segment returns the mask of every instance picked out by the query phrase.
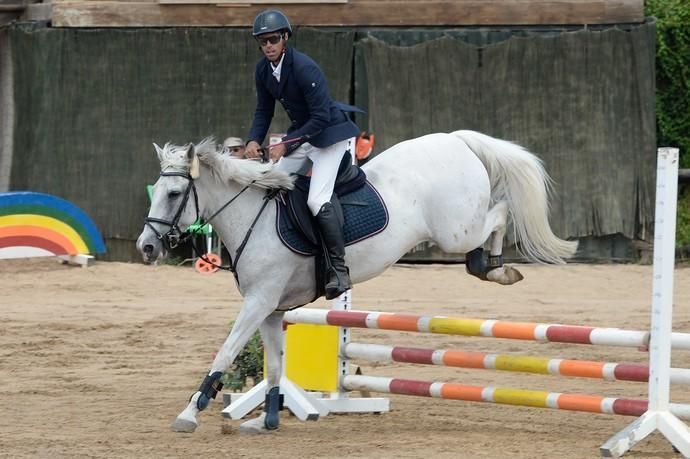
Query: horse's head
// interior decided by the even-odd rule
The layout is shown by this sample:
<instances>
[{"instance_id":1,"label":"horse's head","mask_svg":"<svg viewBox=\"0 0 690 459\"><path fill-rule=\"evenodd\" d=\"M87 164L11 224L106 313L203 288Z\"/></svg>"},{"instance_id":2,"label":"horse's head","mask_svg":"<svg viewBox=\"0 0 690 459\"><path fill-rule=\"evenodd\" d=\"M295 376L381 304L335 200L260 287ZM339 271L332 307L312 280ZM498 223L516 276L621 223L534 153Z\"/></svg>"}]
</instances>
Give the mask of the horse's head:
<instances>
[{"instance_id":1,"label":"horse's head","mask_svg":"<svg viewBox=\"0 0 690 459\"><path fill-rule=\"evenodd\" d=\"M265 163L233 157L223 150L219 150L213 138L209 136L196 145L176 146L168 143L162 148L154 144L161 166L160 176L153 188L150 211L145 221L145 227L137 241L137 247L146 262L152 262L167 255L170 250L175 248L183 237L183 231L198 219L202 210L209 206L213 209L223 209L231 202L226 202L227 196L232 196L231 201L249 189L253 189L252 193L260 199L265 195L264 189L293 189L295 178L278 168L272 163ZM199 175L200 169L205 172L195 186L195 180ZM196 186L198 186L202 198L200 202Z\"/></svg>"},{"instance_id":2,"label":"horse's head","mask_svg":"<svg viewBox=\"0 0 690 459\"><path fill-rule=\"evenodd\" d=\"M146 262L152 262L167 255L169 251L177 246L183 237L184 230L198 219L199 215L198 197L194 182L199 173L199 160L193 144L178 146L167 143L162 148L154 144L155 149L161 164L161 170L159 178L152 188L151 205L148 215L145 220L145 227L138 239L136 246Z\"/></svg>"}]
</instances>

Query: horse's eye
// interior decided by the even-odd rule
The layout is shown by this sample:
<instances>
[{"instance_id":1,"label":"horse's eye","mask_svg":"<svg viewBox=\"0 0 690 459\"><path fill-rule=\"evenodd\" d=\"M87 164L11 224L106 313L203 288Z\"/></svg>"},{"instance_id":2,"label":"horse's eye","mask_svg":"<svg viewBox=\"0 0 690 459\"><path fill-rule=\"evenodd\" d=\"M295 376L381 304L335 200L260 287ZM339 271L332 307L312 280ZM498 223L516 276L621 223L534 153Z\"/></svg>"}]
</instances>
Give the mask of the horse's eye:
<instances>
[{"instance_id":1,"label":"horse's eye","mask_svg":"<svg viewBox=\"0 0 690 459\"><path fill-rule=\"evenodd\" d=\"M170 191L168 194L168 198L170 199L174 199L181 195L182 193L179 191Z\"/></svg>"}]
</instances>

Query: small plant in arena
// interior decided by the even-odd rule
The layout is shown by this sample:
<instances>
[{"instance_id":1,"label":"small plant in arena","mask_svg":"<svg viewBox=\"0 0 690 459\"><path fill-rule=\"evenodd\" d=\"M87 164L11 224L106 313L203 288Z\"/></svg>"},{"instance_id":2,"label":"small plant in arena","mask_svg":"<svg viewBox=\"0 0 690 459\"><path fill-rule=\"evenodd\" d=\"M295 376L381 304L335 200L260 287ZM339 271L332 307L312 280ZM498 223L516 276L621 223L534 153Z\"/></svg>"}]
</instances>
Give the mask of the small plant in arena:
<instances>
[{"instance_id":1,"label":"small plant in arena","mask_svg":"<svg viewBox=\"0 0 690 459\"><path fill-rule=\"evenodd\" d=\"M246 386L248 378L252 379L254 385L258 384L263 378L264 350L263 343L258 331L254 333L236 359L232 366L224 373L220 380L226 389L234 391L240 391Z\"/></svg>"}]
</instances>

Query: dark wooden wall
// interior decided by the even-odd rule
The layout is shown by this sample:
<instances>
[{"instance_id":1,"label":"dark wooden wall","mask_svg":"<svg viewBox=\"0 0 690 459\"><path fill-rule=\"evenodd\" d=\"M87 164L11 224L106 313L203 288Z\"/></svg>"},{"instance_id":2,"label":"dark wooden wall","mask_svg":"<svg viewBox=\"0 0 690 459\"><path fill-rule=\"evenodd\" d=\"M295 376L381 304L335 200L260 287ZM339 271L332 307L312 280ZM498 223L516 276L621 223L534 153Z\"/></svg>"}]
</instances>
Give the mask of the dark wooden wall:
<instances>
[{"instance_id":1,"label":"dark wooden wall","mask_svg":"<svg viewBox=\"0 0 690 459\"><path fill-rule=\"evenodd\" d=\"M257 12L267 8L279 8L286 13L294 24L304 26L405 26L515 25L640 23L644 21L643 0L374 0L354 0L328 3L308 0L269 3L247 0L240 3L236 0L77 0L54 0L52 4L52 26L60 27L234 26L243 27L250 25Z\"/></svg>"},{"instance_id":2,"label":"dark wooden wall","mask_svg":"<svg viewBox=\"0 0 690 459\"><path fill-rule=\"evenodd\" d=\"M471 28L437 31L438 36L413 30L322 30L306 27L297 29L292 45L313 57L324 68L333 98L367 108L367 116L357 120L360 127L376 133L375 154L397 142L428 133L472 129L522 144L540 156L554 181L551 222L557 235L568 238L604 237L649 240L652 223L656 143L654 119L654 22L641 25L585 28L561 31L490 31ZM159 168L151 143L197 141L212 133L219 138L247 135L255 104L253 69L260 54L247 28L52 28L37 24L9 26L14 86L15 116L6 126L12 143L6 155L0 155L0 171L9 172L9 189L38 191L60 196L80 206L93 218L107 242L109 260L138 260L133 248L149 204L144 187L156 179ZM288 123L281 108L270 132L283 132ZM424 259L446 259L423 251ZM610 250L606 257L626 258ZM401 70L391 79L391 67Z\"/></svg>"}]
</instances>

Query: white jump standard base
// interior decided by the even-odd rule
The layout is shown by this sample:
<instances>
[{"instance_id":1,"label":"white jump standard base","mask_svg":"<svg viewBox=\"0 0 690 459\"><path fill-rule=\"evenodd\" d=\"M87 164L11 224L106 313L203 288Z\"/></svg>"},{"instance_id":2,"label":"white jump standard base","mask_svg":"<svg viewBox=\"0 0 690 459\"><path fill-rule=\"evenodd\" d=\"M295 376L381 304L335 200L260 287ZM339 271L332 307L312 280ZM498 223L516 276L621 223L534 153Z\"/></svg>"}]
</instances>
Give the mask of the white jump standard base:
<instances>
[{"instance_id":1,"label":"white jump standard base","mask_svg":"<svg viewBox=\"0 0 690 459\"><path fill-rule=\"evenodd\" d=\"M390 399L382 397L369 397L355 398L349 397L347 393L341 392L332 392L329 397L322 397L317 400L328 408L330 413L338 414L353 413L371 413L378 414L390 411Z\"/></svg>"},{"instance_id":2,"label":"white jump standard base","mask_svg":"<svg viewBox=\"0 0 690 459\"><path fill-rule=\"evenodd\" d=\"M79 254L75 255L57 255L58 260L61 264L65 264L76 265L81 266L85 268L93 265L95 261L95 257L91 255L85 254Z\"/></svg>"},{"instance_id":3,"label":"white jump standard base","mask_svg":"<svg viewBox=\"0 0 690 459\"><path fill-rule=\"evenodd\" d=\"M675 262L675 236L678 169L678 148L661 148L658 155L654 242L653 285L652 299L650 352L649 399L648 411L637 420L608 440L599 450L603 457L620 457L636 444L656 430L663 434L684 457L690 457L690 428L670 412L670 381L673 293L673 281Z\"/></svg>"},{"instance_id":4,"label":"white jump standard base","mask_svg":"<svg viewBox=\"0 0 690 459\"><path fill-rule=\"evenodd\" d=\"M285 377L282 377L280 383L280 392L284 397L284 406L290 410L297 418L303 421L312 420L318 420L319 416L326 416L329 412L328 408L317 399L305 391ZM268 389L266 380L263 380L246 393L238 395L237 399L231 396L231 403L221 412L224 417L237 420L242 418L264 403L266 394Z\"/></svg>"},{"instance_id":5,"label":"white jump standard base","mask_svg":"<svg viewBox=\"0 0 690 459\"><path fill-rule=\"evenodd\" d=\"M331 414L358 413L381 413L390 411L390 399L381 397L371 397L353 398L344 393L335 392L325 397L323 393L306 392L287 378L283 377L280 384L280 393L284 395L284 406L290 410L297 418L303 421L310 420L317 420L321 416ZM229 399L229 405L221 412L224 417L236 420L241 419L258 407L264 402L268 383L264 380L246 393L224 393L225 400Z\"/></svg>"}]
</instances>

